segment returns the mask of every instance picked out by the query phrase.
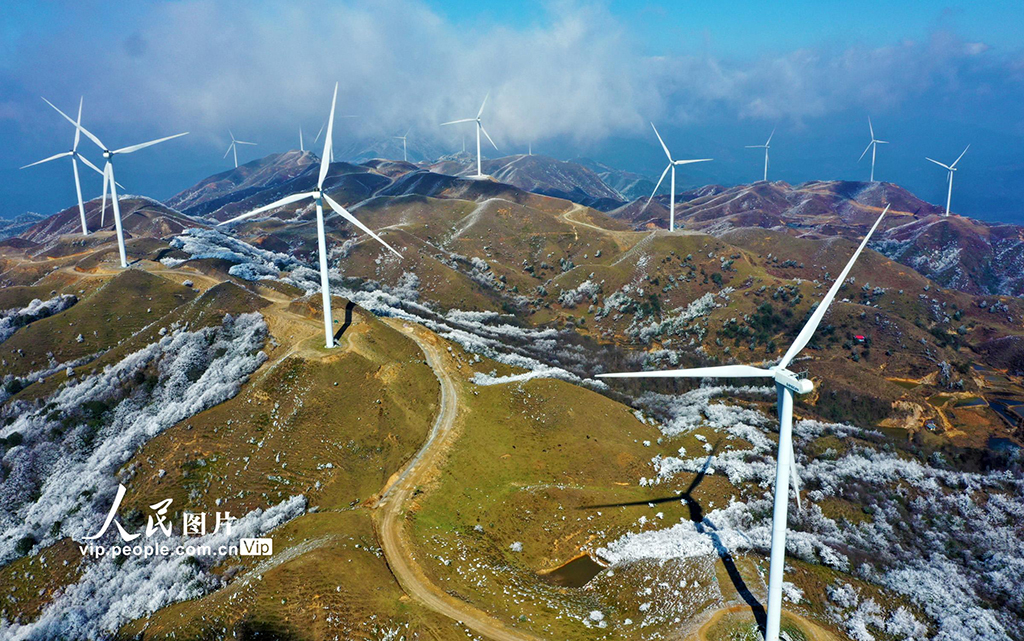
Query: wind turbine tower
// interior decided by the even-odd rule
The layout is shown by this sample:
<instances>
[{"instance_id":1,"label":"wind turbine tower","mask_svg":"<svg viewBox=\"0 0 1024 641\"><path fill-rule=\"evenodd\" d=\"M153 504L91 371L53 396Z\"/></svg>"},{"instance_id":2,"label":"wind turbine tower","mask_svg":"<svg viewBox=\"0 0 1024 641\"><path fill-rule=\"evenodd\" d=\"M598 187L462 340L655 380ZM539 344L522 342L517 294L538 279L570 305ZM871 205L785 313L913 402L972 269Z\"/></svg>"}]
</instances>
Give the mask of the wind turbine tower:
<instances>
[{"instance_id":1,"label":"wind turbine tower","mask_svg":"<svg viewBox=\"0 0 1024 641\"><path fill-rule=\"evenodd\" d=\"M676 167L682 165L711 161L711 158L683 160L673 160L671 153L652 122L652 127L668 159L668 164L662 174L651 196L641 210L641 214L650 203L663 181L667 173L671 170L670 189L670 231L674 231L674 214L676 187Z\"/></svg>"},{"instance_id":2,"label":"wind turbine tower","mask_svg":"<svg viewBox=\"0 0 1024 641\"><path fill-rule=\"evenodd\" d=\"M122 222L116 188L118 184L115 179L113 160L115 156L132 153L145 148L176 138L186 135L188 132L181 133L150 141L113 150L105 146L100 139L44 98L46 102L101 149L106 162L102 173L104 178L101 218L105 210L108 185L113 208L121 268L127 268L127 261Z\"/></svg>"},{"instance_id":3,"label":"wind turbine tower","mask_svg":"<svg viewBox=\"0 0 1024 641\"><path fill-rule=\"evenodd\" d=\"M317 214L318 253L322 295L325 338L325 344L328 349L334 347L333 319L331 307L327 251L324 222L323 203L326 202L330 208L401 258L401 254L351 214L342 206L324 192L323 185L329 169L331 151L334 116L338 87L336 82L329 118L325 124L326 132L323 155L321 156L318 180L314 191L294 194L282 198L269 204L218 224L227 225L246 219L252 218L260 214L280 207L307 199L311 199L315 202Z\"/></svg>"},{"instance_id":4,"label":"wind turbine tower","mask_svg":"<svg viewBox=\"0 0 1024 641\"><path fill-rule=\"evenodd\" d=\"M233 137L233 133L229 130L229 135L231 139L231 142L224 156L225 159L228 154L233 152L234 156L234 165L236 169L238 167L237 152L237 145L251 145L255 147L256 143L237 140ZM301 128L300 130L300 146L301 144Z\"/></svg>"},{"instance_id":5,"label":"wind turbine tower","mask_svg":"<svg viewBox=\"0 0 1024 641\"><path fill-rule=\"evenodd\" d=\"M80 154L77 150L80 140L81 132L79 127L81 123L82 109L82 98L80 102L73 145L71 150L66 152L60 153L36 162L20 167L22 169L41 164L65 157L70 157L72 161L73 173L75 182L80 220L83 235L88 235L88 231L85 214L77 162L79 160L99 174L104 173L86 158Z\"/></svg>"},{"instance_id":6,"label":"wind turbine tower","mask_svg":"<svg viewBox=\"0 0 1024 641\"><path fill-rule=\"evenodd\" d=\"M761 145L749 145L745 147L748 148L759 149L763 148L765 153L764 158L764 169L763 180L767 182L767 173L769 165L769 154L770 142L775 132L774 128L765 144Z\"/></svg>"},{"instance_id":7,"label":"wind turbine tower","mask_svg":"<svg viewBox=\"0 0 1024 641\"><path fill-rule=\"evenodd\" d=\"M411 130L411 127L404 135L400 136L395 136L395 139L400 139L403 143L403 160L407 162L408 161L407 152L407 137Z\"/></svg>"},{"instance_id":8,"label":"wind turbine tower","mask_svg":"<svg viewBox=\"0 0 1024 641\"><path fill-rule=\"evenodd\" d=\"M443 126L469 122L474 122L476 125L477 166L477 171L476 178L483 178L481 154L481 132L497 151L498 148L486 131L482 124L482 116L489 94L487 94L475 118L466 118L442 123Z\"/></svg>"},{"instance_id":9,"label":"wind turbine tower","mask_svg":"<svg viewBox=\"0 0 1024 641\"><path fill-rule=\"evenodd\" d=\"M766 378L774 381L777 392L777 409L780 425L774 494L772 539L770 557L767 617L765 641L778 641L780 637L781 604L789 494L789 482L792 477L799 507L799 483L796 471L792 437L794 394L806 394L812 391L814 386L812 382L787 369L797 355L809 342L833 300L845 282L850 270L889 208L888 204L829 290L778 364L768 369L746 365L731 365L675 370L602 374L597 376L629 378L646 377L669 378L679 377L696 378Z\"/></svg>"},{"instance_id":10,"label":"wind turbine tower","mask_svg":"<svg viewBox=\"0 0 1024 641\"><path fill-rule=\"evenodd\" d=\"M925 159L947 169L947 175L948 189L945 215L948 216L950 212L953 177L957 164L964 155L971 145L968 145L956 160L950 165L945 164L927 157Z\"/></svg>"},{"instance_id":11,"label":"wind turbine tower","mask_svg":"<svg viewBox=\"0 0 1024 641\"><path fill-rule=\"evenodd\" d=\"M871 162L870 182L874 182L874 174L876 157L877 145L880 144L888 144L888 141L880 140L876 139L873 130L873 126L870 117L868 118L869 126L869 130L871 138L869 144L862 153L858 161L862 160L867 151L870 149L872 153Z\"/></svg>"}]
</instances>

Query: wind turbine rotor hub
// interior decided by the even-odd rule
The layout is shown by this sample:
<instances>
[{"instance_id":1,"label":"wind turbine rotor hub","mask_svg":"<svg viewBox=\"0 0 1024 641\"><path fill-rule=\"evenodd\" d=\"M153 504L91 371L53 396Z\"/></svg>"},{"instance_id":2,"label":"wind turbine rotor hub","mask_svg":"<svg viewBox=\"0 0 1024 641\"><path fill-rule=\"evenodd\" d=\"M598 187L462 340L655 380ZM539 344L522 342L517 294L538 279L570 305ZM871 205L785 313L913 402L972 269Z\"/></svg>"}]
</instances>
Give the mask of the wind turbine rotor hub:
<instances>
[{"instance_id":1,"label":"wind turbine rotor hub","mask_svg":"<svg viewBox=\"0 0 1024 641\"><path fill-rule=\"evenodd\" d=\"M775 382L797 394L805 394L810 393L814 387L812 380L802 379L792 372L783 368L773 370Z\"/></svg>"}]
</instances>

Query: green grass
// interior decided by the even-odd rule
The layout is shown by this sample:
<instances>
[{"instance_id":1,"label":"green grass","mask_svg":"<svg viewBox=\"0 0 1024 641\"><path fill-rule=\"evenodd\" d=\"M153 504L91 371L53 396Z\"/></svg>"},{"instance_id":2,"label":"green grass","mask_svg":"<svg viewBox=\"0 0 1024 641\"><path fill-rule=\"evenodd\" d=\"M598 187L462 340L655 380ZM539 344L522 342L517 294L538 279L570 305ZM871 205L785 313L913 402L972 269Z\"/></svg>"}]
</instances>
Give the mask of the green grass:
<instances>
[{"instance_id":1,"label":"green grass","mask_svg":"<svg viewBox=\"0 0 1024 641\"><path fill-rule=\"evenodd\" d=\"M598 609L620 624L627 616L639 621L637 595L622 586L632 585L640 592L652 567L644 563L615 569L615 579L601 574L584 589L567 589L549 585L537 574L639 527L636 522L642 515L651 521L643 529L661 528L692 516L686 505L677 499L648 507L647 500L676 496L694 477L686 473L659 487L639 487L638 478L652 475L649 461L657 452L673 453L682 445L696 449L701 445L692 435L657 446L644 446L643 441L658 441L658 431L639 422L626 407L584 389L556 380L535 380L526 383L472 388L479 395L467 394L467 413L461 434L437 483L422 488L418 504L409 512L410 531L429 576L445 590L512 624L547 638L588 638L621 633L625 628L587 629L578 621L560 615ZM693 494L705 511L725 505L737 491L722 476L708 476ZM701 562L694 566L694 575L711 579ZM509 550L512 542L522 543L522 553ZM639 505L616 507L598 506L634 502Z\"/></svg>"},{"instance_id":2,"label":"green grass","mask_svg":"<svg viewBox=\"0 0 1024 641\"><path fill-rule=\"evenodd\" d=\"M94 293L62 313L37 321L19 330L0 346L0 352L8 361L8 373L19 376L48 367L51 356L57 362L68 362L116 346L147 325L155 322L172 310L190 301L196 295L191 290L169 280L135 269L129 269L112 278ZM76 341L79 334L84 338L81 342Z\"/></svg>"}]
</instances>

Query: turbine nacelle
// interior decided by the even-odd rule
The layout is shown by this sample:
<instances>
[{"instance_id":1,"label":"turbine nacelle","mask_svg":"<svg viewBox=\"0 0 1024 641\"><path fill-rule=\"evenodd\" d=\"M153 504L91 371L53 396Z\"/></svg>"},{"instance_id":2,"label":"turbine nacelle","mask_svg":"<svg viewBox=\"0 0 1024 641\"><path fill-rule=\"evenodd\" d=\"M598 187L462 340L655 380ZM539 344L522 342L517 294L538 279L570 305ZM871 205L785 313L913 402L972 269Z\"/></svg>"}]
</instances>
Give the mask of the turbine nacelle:
<instances>
[{"instance_id":1,"label":"turbine nacelle","mask_svg":"<svg viewBox=\"0 0 1024 641\"><path fill-rule=\"evenodd\" d=\"M798 375L787 369L783 368L774 368L769 371L771 371L775 382L785 388L797 394L806 394L811 392L814 388L813 382L807 379L801 379Z\"/></svg>"}]
</instances>

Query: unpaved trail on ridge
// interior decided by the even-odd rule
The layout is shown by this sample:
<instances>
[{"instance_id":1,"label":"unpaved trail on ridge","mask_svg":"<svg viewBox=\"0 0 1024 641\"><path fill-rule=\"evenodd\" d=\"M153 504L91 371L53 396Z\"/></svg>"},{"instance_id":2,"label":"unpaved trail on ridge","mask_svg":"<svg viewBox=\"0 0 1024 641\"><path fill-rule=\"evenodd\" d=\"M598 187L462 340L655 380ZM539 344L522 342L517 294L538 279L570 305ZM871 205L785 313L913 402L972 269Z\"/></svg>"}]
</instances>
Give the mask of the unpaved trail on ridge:
<instances>
[{"instance_id":1,"label":"unpaved trail on ridge","mask_svg":"<svg viewBox=\"0 0 1024 641\"><path fill-rule=\"evenodd\" d=\"M391 477L373 506L375 530L389 567L403 589L411 597L432 610L460 622L477 634L500 641L539 641L537 637L509 627L504 623L464 602L449 595L432 583L414 559L403 529L407 504L414 494L416 487L426 480L442 461L453 439L458 412L460 387L448 362L446 352L439 338L422 328L398 321L388 323L416 342L423 352L441 385L440 407L430 433L424 445L402 470Z\"/></svg>"}]
</instances>

